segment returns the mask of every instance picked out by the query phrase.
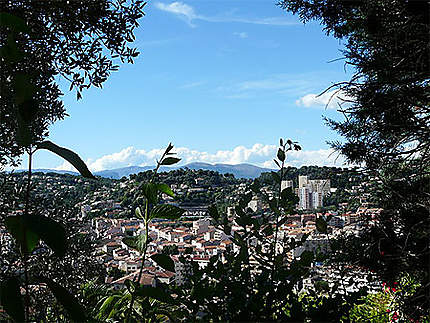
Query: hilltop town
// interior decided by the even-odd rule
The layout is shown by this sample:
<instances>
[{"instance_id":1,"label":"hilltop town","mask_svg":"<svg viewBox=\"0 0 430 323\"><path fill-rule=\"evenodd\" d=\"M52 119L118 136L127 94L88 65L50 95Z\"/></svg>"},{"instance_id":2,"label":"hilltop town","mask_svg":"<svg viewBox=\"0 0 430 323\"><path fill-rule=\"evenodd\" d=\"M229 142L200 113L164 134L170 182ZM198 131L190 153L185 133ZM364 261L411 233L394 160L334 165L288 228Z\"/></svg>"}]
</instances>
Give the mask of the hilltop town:
<instances>
[{"instance_id":1,"label":"hilltop town","mask_svg":"<svg viewBox=\"0 0 430 323\"><path fill-rule=\"evenodd\" d=\"M182 263L180 259L185 256L203 268L207 265L212 256L222 257L227 248L235 248L230 239L241 227L235 221L235 207L241 195L247 193L252 180L237 179L231 174L222 175L213 171L191 170L176 170L169 173L160 173L160 180L169 184L175 194L175 198L163 194L160 203L176 205L186 211L179 220L154 219L149 226L150 241L141 278L142 285L155 286L159 283L182 285L186 279L189 268ZM138 186L149 178L152 172L148 171L119 180L101 179L94 181L66 174L37 173L32 176L36 184L34 191L34 198L60 199L72 212L73 216L62 220L66 223L72 222L79 227L79 232L89 236L95 243L95 248L91 252L96 261L103 266L105 273L104 282L116 289L125 288L124 282L137 276L142 263L141 254L124 242L124 238L141 236L145 229L144 221L134 216L134 209L139 205ZM280 226L278 240L292 239L299 241L306 235L305 243L289 251L288 256L289 261L300 258L303 252L324 253L330 250L330 241L341 235L354 234L360 230L364 218L374 216L379 210L370 208L364 198L365 182L357 183L357 179L349 178L344 182L355 184L339 188L331 187L331 183L340 175L335 173L332 178L314 179L304 175L282 181L281 189L290 188L298 198L296 213L288 215L286 222ZM215 203L231 222L231 232L228 236L221 228L215 226L208 214L208 206ZM256 194L248 203L247 207L256 217L271 213L269 204ZM174 271L168 271L158 266L149 256L158 253L169 254L175 263ZM276 195L275 184L269 180L270 176L264 174L259 179L263 184L261 191L268 196ZM333 201L333 197L341 192L348 193L348 200L324 208L326 202ZM323 275L334 278L333 269L315 268L314 280ZM323 234L317 230L316 223L319 218L324 218L327 222L327 232ZM10 181L18 187L24 178L24 173L10 175ZM354 195L359 197L359 207L350 204ZM15 213L21 213L23 205L18 203L15 207ZM8 241L4 228L1 233L1 242ZM367 280L362 280L353 288L360 288Z\"/></svg>"}]
</instances>

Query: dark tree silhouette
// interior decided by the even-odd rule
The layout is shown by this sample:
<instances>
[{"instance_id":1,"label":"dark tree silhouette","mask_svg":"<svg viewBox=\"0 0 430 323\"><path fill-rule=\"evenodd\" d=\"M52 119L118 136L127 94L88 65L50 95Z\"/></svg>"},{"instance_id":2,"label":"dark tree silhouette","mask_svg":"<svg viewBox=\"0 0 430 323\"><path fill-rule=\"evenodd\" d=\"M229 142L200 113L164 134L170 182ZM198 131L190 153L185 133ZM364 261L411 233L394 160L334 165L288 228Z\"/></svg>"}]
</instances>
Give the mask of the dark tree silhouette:
<instances>
[{"instance_id":1,"label":"dark tree silhouette","mask_svg":"<svg viewBox=\"0 0 430 323\"><path fill-rule=\"evenodd\" d=\"M278 3L284 9L298 15L302 21L319 20L327 33L345 40L346 47L343 53L346 64L354 66L355 74L351 80L333 86L345 99L338 109L345 117L344 121L326 120L330 127L346 138L341 142L332 142L333 146L351 162L365 166L366 173L375 178L376 188L373 194L382 210L378 224L365 233L360 241L362 246L361 261L369 267L377 271L386 282L392 283L405 273L411 274L422 285L415 294L405 299L405 309L415 320L425 314L430 305L429 259L430 167L430 65L430 33L429 16L430 10L428 1L398 0L357 1L341 0L283 0Z\"/></svg>"},{"instance_id":2,"label":"dark tree silhouette","mask_svg":"<svg viewBox=\"0 0 430 323\"><path fill-rule=\"evenodd\" d=\"M83 89L93 86L101 87L112 71L118 70L117 61L132 63L134 58L140 53L129 45L135 40L134 31L143 13L144 2L137 0L124 1L120 0L70 1L7 1L0 1L0 57L1 61L0 80L1 103L0 108L0 164L13 163L23 152L23 125L31 124L31 136L33 142L40 141L47 136L48 125L60 119L66 115L57 81L60 77L66 79L70 84L70 90L75 90L79 99Z\"/></svg>"}]
</instances>

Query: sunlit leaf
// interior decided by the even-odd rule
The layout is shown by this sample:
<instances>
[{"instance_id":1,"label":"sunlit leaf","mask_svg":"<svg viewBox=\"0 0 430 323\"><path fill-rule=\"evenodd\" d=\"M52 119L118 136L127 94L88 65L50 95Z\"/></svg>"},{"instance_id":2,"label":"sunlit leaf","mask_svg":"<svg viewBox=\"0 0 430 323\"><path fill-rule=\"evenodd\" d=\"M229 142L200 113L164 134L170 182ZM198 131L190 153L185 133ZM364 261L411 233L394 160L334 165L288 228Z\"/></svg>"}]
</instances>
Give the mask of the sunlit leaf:
<instances>
[{"instance_id":1,"label":"sunlit leaf","mask_svg":"<svg viewBox=\"0 0 430 323\"><path fill-rule=\"evenodd\" d=\"M175 195L173 191L171 189L167 184L162 183L160 184L156 184L157 186L158 191L159 191L166 194L167 195L173 197L175 197Z\"/></svg>"},{"instance_id":2,"label":"sunlit leaf","mask_svg":"<svg viewBox=\"0 0 430 323\"><path fill-rule=\"evenodd\" d=\"M157 185L159 184L149 183L145 183L141 185L141 188L140 188L143 194L150 204L156 204L158 200L158 189Z\"/></svg>"},{"instance_id":3,"label":"sunlit leaf","mask_svg":"<svg viewBox=\"0 0 430 323\"><path fill-rule=\"evenodd\" d=\"M156 205L151 211L151 216L150 214L151 219L154 218L167 219L174 220L179 219L182 215L186 211L176 206L168 204L159 204L161 205Z\"/></svg>"}]
</instances>

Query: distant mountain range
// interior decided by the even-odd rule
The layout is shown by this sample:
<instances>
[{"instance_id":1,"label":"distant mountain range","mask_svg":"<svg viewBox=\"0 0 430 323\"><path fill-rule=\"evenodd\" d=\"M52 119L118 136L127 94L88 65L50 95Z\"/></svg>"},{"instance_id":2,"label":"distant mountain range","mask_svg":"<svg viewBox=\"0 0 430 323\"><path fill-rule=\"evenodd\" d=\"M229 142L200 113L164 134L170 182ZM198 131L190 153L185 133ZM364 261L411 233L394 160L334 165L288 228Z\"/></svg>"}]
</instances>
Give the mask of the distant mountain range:
<instances>
[{"instance_id":1,"label":"distant mountain range","mask_svg":"<svg viewBox=\"0 0 430 323\"><path fill-rule=\"evenodd\" d=\"M186 168L196 170L200 169L214 171L218 172L222 174L229 173L233 174L237 178L257 178L261 173L273 171L272 169L264 168L249 164L239 164L235 165L223 164L213 164L197 162L178 167L161 167L159 171L164 172L182 168ZM129 166L127 167L100 171L92 173L95 175L107 178L117 179L149 170L154 169L154 166ZM77 172L60 170L50 169L34 169L33 172L39 172L48 173L50 172L63 174L80 175ZM21 172L26 170L18 170L15 172Z\"/></svg>"}]
</instances>

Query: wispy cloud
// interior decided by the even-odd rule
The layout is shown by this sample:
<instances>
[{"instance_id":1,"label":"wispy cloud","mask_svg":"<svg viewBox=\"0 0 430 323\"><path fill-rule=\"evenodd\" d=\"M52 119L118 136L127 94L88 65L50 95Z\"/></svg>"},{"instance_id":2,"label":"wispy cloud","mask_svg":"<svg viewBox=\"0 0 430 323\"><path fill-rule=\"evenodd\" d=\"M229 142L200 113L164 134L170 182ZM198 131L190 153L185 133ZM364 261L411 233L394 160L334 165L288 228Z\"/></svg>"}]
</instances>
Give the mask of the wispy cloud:
<instances>
[{"instance_id":1,"label":"wispy cloud","mask_svg":"<svg viewBox=\"0 0 430 323\"><path fill-rule=\"evenodd\" d=\"M194 82L183 84L185 85L180 86L181 89L188 89L198 87L205 84L207 82L203 81L196 81L198 82Z\"/></svg>"},{"instance_id":2,"label":"wispy cloud","mask_svg":"<svg viewBox=\"0 0 430 323\"><path fill-rule=\"evenodd\" d=\"M227 14L215 16L208 16L202 15L197 13L193 7L182 2L176 1L169 4L164 3L160 2L155 3L156 8L169 13L173 14L187 22L191 27L195 27L194 20L198 20L217 23L230 22L250 24L282 26L297 25L301 23L298 21L290 21L285 18L281 17L248 17L234 16L231 14Z\"/></svg>"},{"instance_id":3,"label":"wispy cloud","mask_svg":"<svg viewBox=\"0 0 430 323\"><path fill-rule=\"evenodd\" d=\"M257 143L250 147L237 146L230 150L220 150L213 153L195 150L185 147L181 147L175 148L175 151L182 160L179 166L193 162L221 163L232 164L249 163L260 166L272 168L275 167L273 160L277 150L277 146L273 145L266 145ZM87 164L92 171L98 171L136 165L143 166L154 165L156 158L162 154L163 149L154 149L150 150L138 149L134 147L127 147L118 152L102 156L94 160L87 160ZM330 149L321 149L319 150L297 151L289 152L287 156L287 165L298 167L306 165L333 166L343 166L343 159L337 159L337 154ZM59 170L74 170L73 166L65 162L56 168Z\"/></svg>"},{"instance_id":4,"label":"wispy cloud","mask_svg":"<svg viewBox=\"0 0 430 323\"><path fill-rule=\"evenodd\" d=\"M316 85L323 83L323 80L319 80L319 76L314 75L277 74L279 75L271 75L264 78L247 80L220 85L216 89L223 97L235 99L260 97L263 95L268 95L272 96L274 95L289 96L297 98L298 96L302 96L314 89Z\"/></svg>"},{"instance_id":5,"label":"wispy cloud","mask_svg":"<svg viewBox=\"0 0 430 323\"><path fill-rule=\"evenodd\" d=\"M338 90L332 90L334 91L329 91L322 94L321 95L313 93L307 94L295 101L296 105L302 107L325 107L328 109L337 109L341 105L346 104L351 101L350 97Z\"/></svg>"},{"instance_id":6,"label":"wispy cloud","mask_svg":"<svg viewBox=\"0 0 430 323\"><path fill-rule=\"evenodd\" d=\"M248 37L248 34L245 32L234 32L233 35L238 36L240 38L244 39Z\"/></svg>"},{"instance_id":7,"label":"wispy cloud","mask_svg":"<svg viewBox=\"0 0 430 323\"><path fill-rule=\"evenodd\" d=\"M179 17L187 22L190 26L194 27L193 23L192 25L192 20L197 19L199 19L194 10L192 7L184 3L180 2L175 2L168 4L167 4L159 2L155 3L155 5L158 9L171 13Z\"/></svg>"}]
</instances>

